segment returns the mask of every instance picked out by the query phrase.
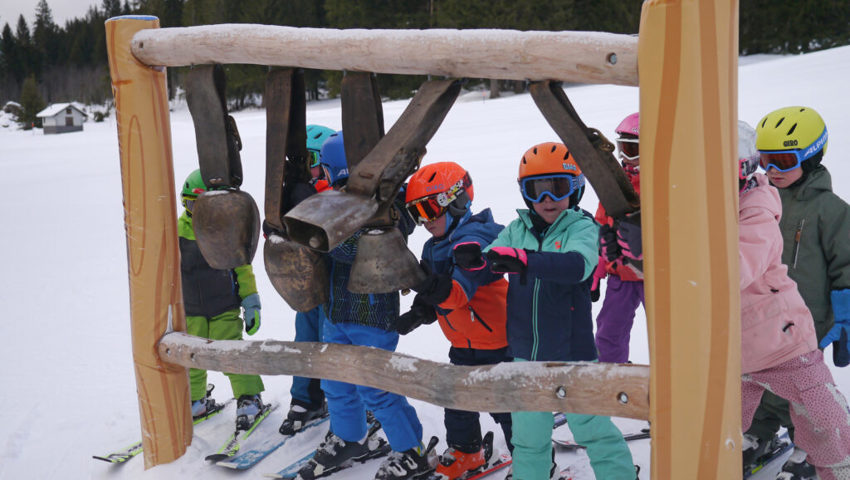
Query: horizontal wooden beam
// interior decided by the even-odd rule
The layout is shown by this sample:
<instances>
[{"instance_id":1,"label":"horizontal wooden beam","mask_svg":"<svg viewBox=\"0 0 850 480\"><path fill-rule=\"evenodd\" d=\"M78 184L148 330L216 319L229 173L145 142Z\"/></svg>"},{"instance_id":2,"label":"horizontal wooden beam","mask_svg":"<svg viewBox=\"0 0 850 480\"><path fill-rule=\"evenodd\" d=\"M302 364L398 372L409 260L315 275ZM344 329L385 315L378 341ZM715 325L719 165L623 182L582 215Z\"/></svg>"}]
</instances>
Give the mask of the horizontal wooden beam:
<instances>
[{"instance_id":1,"label":"horizontal wooden beam","mask_svg":"<svg viewBox=\"0 0 850 480\"><path fill-rule=\"evenodd\" d=\"M645 419L649 418L649 367L643 365L578 362L520 362L474 367L445 364L369 347L309 342L226 340L213 341L179 332L165 334L159 343L158 351L164 361L187 367L241 374L290 375L343 381L389 391L447 408L485 412L526 411L559 411Z\"/></svg>"},{"instance_id":2,"label":"horizontal wooden beam","mask_svg":"<svg viewBox=\"0 0 850 480\"><path fill-rule=\"evenodd\" d=\"M216 63L227 64L255 64L333 70L346 70L396 74L445 76L455 78L486 78L520 80L554 80L581 83L604 83L636 86L638 82L637 67L637 36L601 32L432 29L428 30L336 29L302 28L248 24L222 24L202 26L142 30L134 35L132 42L132 52L144 65L169 67Z\"/></svg>"}]
</instances>

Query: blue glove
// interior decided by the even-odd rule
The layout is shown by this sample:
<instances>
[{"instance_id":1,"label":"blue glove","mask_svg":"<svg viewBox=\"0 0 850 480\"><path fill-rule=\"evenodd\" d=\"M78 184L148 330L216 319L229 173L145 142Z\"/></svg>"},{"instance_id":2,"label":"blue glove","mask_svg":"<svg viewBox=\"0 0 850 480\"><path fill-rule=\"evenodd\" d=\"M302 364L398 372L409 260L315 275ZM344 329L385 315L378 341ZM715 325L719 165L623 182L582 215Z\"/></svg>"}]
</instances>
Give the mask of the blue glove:
<instances>
[{"instance_id":1,"label":"blue glove","mask_svg":"<svg viewBox=\"0 0 850 480\"><path fill-rule=\"evenodd\" d=\"M259 295L255 293L245 297L240 304L244 310L244 320L246 333L249 335L254 335L260 327L261 322L260 315L261 306L259 296Z\"/></svg>"},{"instance_id":2,"label":"blue glove","mask_svg":"<svg viewBox=\"0 0 850 480\"><path fill-rule=\"evenodd\" d=\"M850 289L844 289L831 291L831 302L834 315L835 324L821 341L819 345L821 349L826 348L831 342L833 345L833 360L836 367L844 367L850 364Z\"/></svg>"}]
</instances>

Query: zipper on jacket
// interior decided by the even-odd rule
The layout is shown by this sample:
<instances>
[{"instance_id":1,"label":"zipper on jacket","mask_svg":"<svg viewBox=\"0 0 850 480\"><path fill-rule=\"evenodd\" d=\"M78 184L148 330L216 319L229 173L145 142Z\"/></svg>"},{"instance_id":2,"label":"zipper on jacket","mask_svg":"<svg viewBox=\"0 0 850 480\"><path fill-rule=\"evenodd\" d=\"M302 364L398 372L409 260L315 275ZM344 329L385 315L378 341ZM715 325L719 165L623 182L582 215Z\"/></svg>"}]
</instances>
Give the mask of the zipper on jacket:
<instances>
[{"instance_id":1,"label":"zipper on jacket","mask_svg":"<svg viewBox=\"0 0 850 480\"><path fill-rule=\"evenodd\" d=\"M533 292L532 317L533 341L532 352L530 360L535 361L537 356L537 352L539 344L538 319L537 313L538 309L538 295L540 282L539 279L535 279L535 282Z\"/></svg>"},{"instance_id":2,"label":"zipper on jacket","mask_svg":"<svg viewBox=\"0 0 850 480\"><path fill-rule=\"evenodd\" d=\"M805 218L802 218L795 234L793 256L792 268L796 268L799 250L803 228L804 226Z\"/></svg>"},{"instance_id":3,"label":"zipper on jacket","mask_svg":"<svg viewBox=\"0 0 850 480\"><path fill-rule=\"evenodd\" d=\"M468 306L468 308L470 312L470 320L475 323L476 319L481 323L484 328L491 332L493 332L492 328L485 322L483 320L472 307L473 306Z\"/></svg>"}]
</instances>

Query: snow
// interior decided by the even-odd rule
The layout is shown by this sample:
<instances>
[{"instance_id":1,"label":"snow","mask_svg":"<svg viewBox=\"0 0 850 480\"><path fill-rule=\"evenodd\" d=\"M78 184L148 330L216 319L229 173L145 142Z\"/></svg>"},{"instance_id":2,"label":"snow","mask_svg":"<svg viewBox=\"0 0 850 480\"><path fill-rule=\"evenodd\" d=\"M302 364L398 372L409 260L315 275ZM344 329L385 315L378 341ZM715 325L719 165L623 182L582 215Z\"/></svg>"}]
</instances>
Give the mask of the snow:
<instances>
[{"instance_id":1,"label":"snow","mask_svg":"<svg viewBox=\"0 0 850 480\"><path fill-rule=\"evenodd\" d=\"M0 166L7 177L0 194L4 276L0 280L0 296L6 320L0 323L0 375L4 392L0 399L0 479L49 478L139 479L234 478L234 472L206 464L202 458L216 449L232 428L233 404L216 420L200 425L186 454L175 462L145 471L141 457L116 467L91 459L137 441L141 435L131 350L126 250L115 116L102 122L90 124L81 132L45 136L42 132L0 128ZM429 145L425 162L456 161L469 169L476 185L475 210L490 206L497 221L506 225L523 205L514 180L519 157L530 145L557 138L528 95L512 95L493 101L471 93L470 101L457 103ZM813 106L823 115L832 134L825 162L832 172L836 193L850 200L850 121L846 79L850 77L850 46L799 56L759 56L757 61L743 61L740 69L739 116L753 125L771 109L794 104ZM619 119L638 109L638 90L630 86L575 86L567 92L586 122L611 137ZM261 109L235 113L243 141L244 188L261 205L264 185L265 114ZM263 306L262 328L252 339L294 339L294 314L277 294L265 274L261 254L253 259ZM185 105L175 105L171 120L176 181L180 182L197 164L193 126ZM401 338L397 351L425 359L446 362L449 344L435 324ZM339 99L308 104L308 122L341 128ZM278 452L238 478L258 478L307 453L304 447L297 452ZM414 400L427 437L444 434L442 409ZM285 376L265 376L265 400L288 405L291 379ZM641 308L632 333L632 361L648 363L645 315ZM630 443L643 479L649 478L649 440ZM575 475L581 480L592 478L585 454L558 453L561 463L578 462ZM229 383L221 373L211 372L209 380L217 385L215 396L222 401L231 395ZM334 476L340 480L370 479L375 463ZM387 128L397 119L407 102L384 103ZM841 391L850 394L850 369L831 368ZM428 233L420 228L411 236L410 247L418 255ZM483 429L496 431L497 442L502 443L500 431L488 415L482 415ZM633 431L646 423L616 418L623 431ZM268 421L275 430L286 408L279 408ZM590 190L582 204L593 210L598 199ZM401 305L408 307L413 296L404 296ZM831 366L831 347L826 355ZM565 428L556 433L567 437Z\"/></svg>"}]
</instances>

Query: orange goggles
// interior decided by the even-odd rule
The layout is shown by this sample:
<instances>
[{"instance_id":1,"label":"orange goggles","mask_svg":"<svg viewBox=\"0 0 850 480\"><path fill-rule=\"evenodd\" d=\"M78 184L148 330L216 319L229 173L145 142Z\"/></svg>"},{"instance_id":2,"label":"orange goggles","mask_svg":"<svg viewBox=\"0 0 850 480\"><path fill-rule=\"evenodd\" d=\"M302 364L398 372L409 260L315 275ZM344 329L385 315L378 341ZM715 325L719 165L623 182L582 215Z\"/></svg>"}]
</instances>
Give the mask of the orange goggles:
<instances>
[{"instance_id":1,"label":"orange goggles","mask_svg":"<svg viewBox=\"0 0 850 480\"><path fill-rule=\"evenodd\" d=\"M419 225L436 220L441 216L445 214L451 204L464 190L465 186L471 185L471 180L467 174L447 191L417 199L406 203L406 209L414 221Z\"/></svg>"}]
</instances>

